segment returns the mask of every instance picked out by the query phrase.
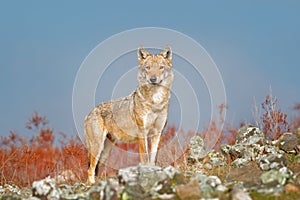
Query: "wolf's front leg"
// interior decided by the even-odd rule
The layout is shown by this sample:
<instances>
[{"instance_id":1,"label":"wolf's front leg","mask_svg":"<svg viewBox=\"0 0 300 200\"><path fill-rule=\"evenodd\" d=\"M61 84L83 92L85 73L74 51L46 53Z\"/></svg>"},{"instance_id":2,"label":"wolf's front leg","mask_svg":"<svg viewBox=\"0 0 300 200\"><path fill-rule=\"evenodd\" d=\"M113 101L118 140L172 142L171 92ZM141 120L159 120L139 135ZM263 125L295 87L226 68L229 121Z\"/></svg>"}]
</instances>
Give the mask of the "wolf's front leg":
<instances>
[{"instance_id":1,"label":"wolf's front leg","mask_svg":"<svg viewBox=\"0 0 300 200\"><path fill-rule=\"evenodd\" d=\"M148 164L149 162L148 147L148 143L146 131L142 130L144 131L140 131L140 133L138 137L139 148L140 160L142 164Z\"/></svg>"},{"instance_id":2,"label":"wolf's front leg","mask_svg":"<svg viewBox=\"0 0 300 200\"><path fill-rule=\"evenodd\" d=\"M151 143L151 153L150 164L155 165L155 164L157 157L158 149L162 133L163 130L166 124L167 120L167 107L158 117L155 122L153 129L151 130L152 134Z\"/></svg>"},{"instance_id":3,"label":"wolf's front leg","mask_svg":"<svg viewBox=\"0 0 300 200\"><path fill-rule=\"evenodd\" d=\"M159 143L160 143L161 133L156 133L152 136L151 141L151 148L150 163L151 165L155 165L156 159L157 156Z\"/></svg>"}]
</instances>

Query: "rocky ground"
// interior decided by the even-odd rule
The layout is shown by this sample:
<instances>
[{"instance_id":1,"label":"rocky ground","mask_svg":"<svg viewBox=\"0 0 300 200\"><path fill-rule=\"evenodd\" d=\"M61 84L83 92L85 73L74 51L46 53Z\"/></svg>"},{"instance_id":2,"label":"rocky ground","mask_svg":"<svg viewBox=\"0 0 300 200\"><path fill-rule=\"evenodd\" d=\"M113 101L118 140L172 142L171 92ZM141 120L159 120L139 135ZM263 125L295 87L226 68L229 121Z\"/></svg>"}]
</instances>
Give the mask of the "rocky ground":
<instances>
[{"instance_id":1,"label":"rocky ground","mask_svg":"<svg viewBox=\"0 0 300 200\"><path fill-rule=\"evenodd\" d=\"M233 146L227 145L221 146L221 152L206 152L203 140L198 136L194 136L190 142L190 151L187 160L186 169L182 170L169 166L164 168L156 166L139 165L126 168L119 170L117 177L98 182L92 186L88 186L83 183L67 184L58 184L56 180L50 177L34 182L31 188L20 188L14 185L7 185L0 186L0 199L28 199L32 200L45 199L121 199L125 200L134 199L232 199L236 200L265 199L300 199L300 174L299 133L285 133L277 141L268 141L263 134L258 128L250 126L246 126L240 129L236 137L236 142Z\"/></svg>"}]
</instances>

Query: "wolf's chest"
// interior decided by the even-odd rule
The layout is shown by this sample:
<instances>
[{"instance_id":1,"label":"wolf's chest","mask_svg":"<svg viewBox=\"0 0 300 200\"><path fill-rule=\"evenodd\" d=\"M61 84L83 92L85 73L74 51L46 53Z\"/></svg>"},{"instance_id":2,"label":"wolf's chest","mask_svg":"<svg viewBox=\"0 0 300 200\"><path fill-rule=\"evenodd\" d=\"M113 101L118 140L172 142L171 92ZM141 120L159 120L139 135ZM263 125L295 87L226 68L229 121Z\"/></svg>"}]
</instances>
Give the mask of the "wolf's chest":
<instances>
[{"instance_id":1,"label":"wolf's chest","mask_svg":"<svg viewBox=\"0 0 300 200\"><path fill-rule=\"evenodd\" d=\"M156 89L158 90L152 94L152 99L154 104L160 104L167 100L166 97L167 96L165 91L161 88L158 88L160 89Z\"/></svg>"},{"instance_id":2,"label":"wolf's chest","mask_svg":"<svg viewBox=\"0 0 300 200\"><path fill-rule=\"evenodd\" d=\"M166 106L164 105L168 104L169 98L169 93L165 90L163 88L159 88L158 90L153 93L151 97L152 101L152 106L153 110L161 110Z\"/></svg>"}]
</instances>

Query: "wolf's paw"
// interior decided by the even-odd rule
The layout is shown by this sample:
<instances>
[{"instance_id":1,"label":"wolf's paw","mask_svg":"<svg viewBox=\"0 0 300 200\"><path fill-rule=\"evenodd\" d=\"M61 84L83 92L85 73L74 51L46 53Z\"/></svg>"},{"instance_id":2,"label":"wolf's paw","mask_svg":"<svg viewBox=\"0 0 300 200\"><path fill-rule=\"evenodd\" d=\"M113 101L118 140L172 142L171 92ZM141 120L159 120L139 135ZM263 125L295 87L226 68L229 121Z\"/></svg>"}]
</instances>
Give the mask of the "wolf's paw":
<instances>
[{"instance_id":1,"label":"wolf's paw","mask_svg":"<svg viewBox=\"0 0 300 200\"><path fill-rule=\"evenodd\" d=\"M89 177L86 183L86 184L90 186L94 184L95 183L95 179L91 177Z\"/></svg>"}]
</instances>

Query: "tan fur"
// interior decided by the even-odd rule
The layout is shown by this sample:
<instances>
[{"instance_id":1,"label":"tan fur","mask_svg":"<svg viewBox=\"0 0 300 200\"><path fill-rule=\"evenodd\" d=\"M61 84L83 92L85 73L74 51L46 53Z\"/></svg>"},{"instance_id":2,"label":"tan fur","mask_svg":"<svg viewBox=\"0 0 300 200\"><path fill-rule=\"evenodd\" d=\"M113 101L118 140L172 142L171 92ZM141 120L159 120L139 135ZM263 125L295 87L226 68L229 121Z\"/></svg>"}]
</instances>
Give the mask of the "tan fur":
<instances>
[{"instance_id":1,"label":"tan fur","mask_svg":"<svg viewBox=\"0 0 300 200\"><path fill-rule=\"evenodd\" d=\"M139 87L127 97L102 103L93 109L88 115L85 120L85 133L86 141L89 152L90 166L88 170L88 183L91 184L95 182L95 170L97 163L103 164L109 155L112 148L116 142L134 142L138 141L139 145L140 158L142 163L155 165L156 156L162 131L167 121L168 110L170 95L170 88L173 80L172 63L171 65L172 55L172 51L169 45L163 49L161 53L152 55L148 53L148 51L142 47L138 48L139 69L138 74ZM151 151L149 155L147 140L151 136Z\"/></svg>"}]
</instances>

